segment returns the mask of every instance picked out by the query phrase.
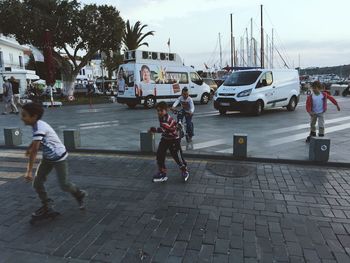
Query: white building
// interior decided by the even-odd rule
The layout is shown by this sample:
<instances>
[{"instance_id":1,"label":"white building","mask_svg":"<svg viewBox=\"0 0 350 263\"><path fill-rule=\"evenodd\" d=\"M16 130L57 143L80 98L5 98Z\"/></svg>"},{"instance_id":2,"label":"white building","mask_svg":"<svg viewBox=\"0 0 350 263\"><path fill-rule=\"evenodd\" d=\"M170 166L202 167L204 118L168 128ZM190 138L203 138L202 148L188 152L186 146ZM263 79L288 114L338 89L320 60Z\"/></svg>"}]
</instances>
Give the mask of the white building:
<instances>
[{"instance_id":1,"label":"white building","mask_svg":"<svg viewBox=\"0 0 350 263\"><path fill-rule=\"evenodd\" d=\"M0 96L3 92L3 77L9 78L13 76L15 79L19 80L20 84L20 93L23 94L27 86L27 80L40 79L35 73L35 71L27 70L25 69L24 60L24 52L29 50L28 48L21 45L13 39L5 37L0 34Z\"/></svg>"}]
</instances>

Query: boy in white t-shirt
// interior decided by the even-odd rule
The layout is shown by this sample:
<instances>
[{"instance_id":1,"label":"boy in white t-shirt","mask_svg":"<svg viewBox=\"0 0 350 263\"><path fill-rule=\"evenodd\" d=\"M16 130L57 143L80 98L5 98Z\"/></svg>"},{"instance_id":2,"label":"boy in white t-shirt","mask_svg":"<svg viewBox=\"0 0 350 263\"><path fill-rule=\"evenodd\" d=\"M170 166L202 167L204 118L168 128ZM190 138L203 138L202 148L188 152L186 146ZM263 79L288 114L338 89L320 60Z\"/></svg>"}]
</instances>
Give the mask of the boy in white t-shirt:
<instances>
[{"instance_id":1,"label":"boy in white t-shirt","mask_svg":"<svg viewBox=\"0 0 350 263\"><path fill-rule=\"evenodd\" d=\"M81 210L84 208L84 199L88 194L84 191L79 189L75 185L68 181L68 165L67 160L68 154L65 147L60 140L56 133L50 125L40 119L44 112L43 108L39 105L34 103L27 103L22 108L22 121L26 124L24 125L32 126L33 130L33 140L26 152L26 156L29 157L29 160L25 177L26 181L31 181L34 179L33 186L37 193L43 205L42 207L37 210L37 213L49 212L51 199L49 199L45 189L44 184L50 172L55 169L60 187L63 191L71 193L78 203ZM40 146L42 145L43 157L37 169L35 177L33 178L32 171L37 155Z\"/></svg>"},{"instance_id":2,"label":"boy in white t-shirt","mask_svg":"<svg viewBox=\"0 0 350 263\"><path fill-rule=\"evenodd\" d=\"M184 117L186 120L186 130L188 138L186 138L188 142L192 142L192 138L194 135L194 126L192 120L193 115L195 110L195 108L193 100L189 95L189 91L187 87L182 88L182 94L174 103L171 110L175 110L178 105L180 104L182 108L179 114L178 115L178 121L181 120L182 122Z\"/></svg>"}]
</instances>

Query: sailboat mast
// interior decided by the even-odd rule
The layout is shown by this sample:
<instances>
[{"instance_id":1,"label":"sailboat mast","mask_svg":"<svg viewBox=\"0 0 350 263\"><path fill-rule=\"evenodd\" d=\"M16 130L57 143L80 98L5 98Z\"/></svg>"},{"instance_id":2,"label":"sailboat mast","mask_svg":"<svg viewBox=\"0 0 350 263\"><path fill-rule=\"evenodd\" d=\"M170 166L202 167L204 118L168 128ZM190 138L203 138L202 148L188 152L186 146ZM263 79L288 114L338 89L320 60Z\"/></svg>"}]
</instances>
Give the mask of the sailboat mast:
<instances>
[{"instance_id":1,"label":"sailboat mast","mask_svg":"<svg viewBox=\"0 0 350 263\"><path fill-rule=\"evenodd\" d=\"M219 32L219 42L220 56L220 69L222 69L222 48L221 39L221 35Z\"/></svg>"},{"instance_id":2,"label":"sailboat mast","mask_svg":"<svg viewBox=\"0 0 350 263\"><path fill-rule=\"evenodd\" d=\"M263 5L260 6L261 16L261 52L260 56L261 62L261 68L264 68L264 55L265 57L264 50L264 36L263 19Z\"/></svg>"}]
</instances>

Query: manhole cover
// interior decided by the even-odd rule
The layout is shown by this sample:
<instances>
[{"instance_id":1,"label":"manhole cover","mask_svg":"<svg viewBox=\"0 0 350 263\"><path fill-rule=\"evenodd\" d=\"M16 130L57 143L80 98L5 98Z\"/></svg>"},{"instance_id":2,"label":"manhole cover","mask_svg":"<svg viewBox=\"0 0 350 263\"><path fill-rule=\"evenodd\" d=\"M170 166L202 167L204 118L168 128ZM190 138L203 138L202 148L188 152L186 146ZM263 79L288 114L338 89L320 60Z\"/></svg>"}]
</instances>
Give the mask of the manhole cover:
<instances>
[{"instance_id":1,"label":"manhole cover","mask_svg":"<svg viewBox=\"0 0 350 263\"><path fill-rule=\"evenodd\" d=\"M240 178L250 176L255 174L256 172L256 168L257 167L253 166L238 164L217 163L208 163L206 167L208 171L216 175L224 177Z\"/></svg>"}]
</instances>

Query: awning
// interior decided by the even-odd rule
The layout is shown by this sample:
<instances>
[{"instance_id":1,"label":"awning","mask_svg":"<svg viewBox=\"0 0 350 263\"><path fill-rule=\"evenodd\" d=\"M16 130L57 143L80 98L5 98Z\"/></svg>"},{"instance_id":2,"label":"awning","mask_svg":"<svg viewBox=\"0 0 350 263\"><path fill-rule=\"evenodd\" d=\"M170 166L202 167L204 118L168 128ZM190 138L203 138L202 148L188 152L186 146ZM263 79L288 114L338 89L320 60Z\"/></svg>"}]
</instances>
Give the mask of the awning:
<instances>
[{"instance_id":1,"label":"awning","mask_svg":"<svg viewBox=\"0 0 350 263\"><path fill-rule=\"evenodd\" d=\"M38 80L41 78L39 76L35 74L27 73L26 75L26 79L31 80Z\"/></svg>"}]
</instances>

